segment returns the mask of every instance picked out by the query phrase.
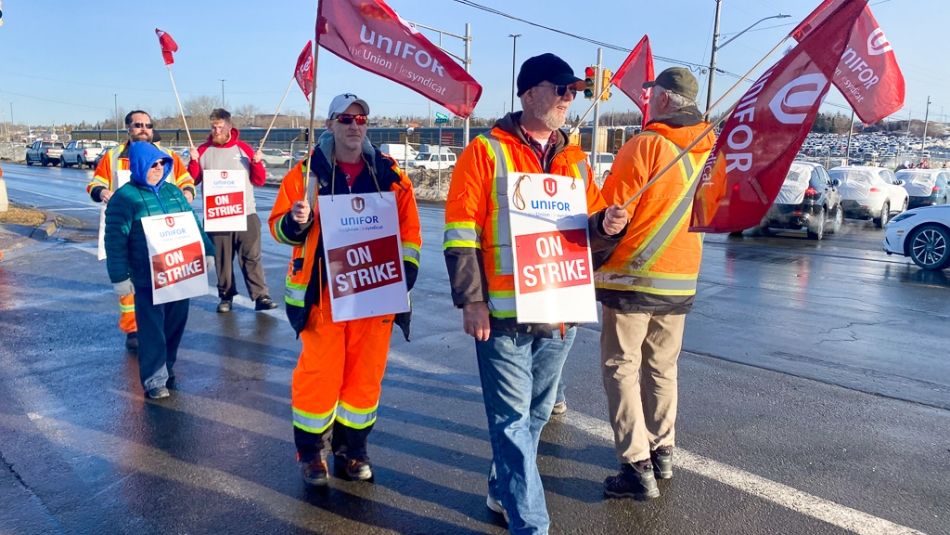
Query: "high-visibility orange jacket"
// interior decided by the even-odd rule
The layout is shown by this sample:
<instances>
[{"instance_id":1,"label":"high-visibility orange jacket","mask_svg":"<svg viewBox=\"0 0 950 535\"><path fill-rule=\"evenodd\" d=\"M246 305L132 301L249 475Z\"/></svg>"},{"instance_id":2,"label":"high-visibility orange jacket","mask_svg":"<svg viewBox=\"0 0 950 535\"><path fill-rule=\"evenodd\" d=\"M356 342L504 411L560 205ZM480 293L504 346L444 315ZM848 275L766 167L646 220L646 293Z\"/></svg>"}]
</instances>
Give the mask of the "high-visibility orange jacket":
<instances>
[{"instance_id":1,"label":"high-visibility orange jacket","mask_svg":"<svg viewBox=\"0 0 950 535\"><path fill-rule=\"evenodd\" d=\"M95 170L92 180L88 183L86 188L87 192L95 202L101 202L101 193L105 188L113 192L117 189L118 181L117 170L129 170L128 147L130 143L126 142L110 149L101 158ZM172 174L166 179L183 191L190 190L193 196L196 192L194 181L180 157L172 151L165 150L159 146L159 148L173 159L173 167Z\"/></svg>"},{"instance_id":2,"label":"high-visibility orange jacket","mask_svg":"<svg viewBox=\"0 0 950 535\"><path fill-rule=\"evenodd\" d=\"M693 197L703 165L716 140L711 131L677 163L628 207L630 219L625 237L595 274L598 299L606 305L624 311L650 311L660 313L684 313L689 310L695 296L702 251L703 234L688 232ZM684 112L649 123L642 132L625 143L618 153L603 187L603 194L607 202L623 204L705 130L708 125L695 108L689 112Z\"/></svg>"},{"instance_id":3,"label":"high-visibility orange jacket","mask_svg":"<svg viewBox=\"0 0 950 535\"><path fill-rule=\"evenodd\" d=\"M492 320L514 320L516 313L509 212L507 197L508 180L515 173L547 173L576 178L585 189L588 209L591 250L601 250L614 246L618 238L607 237L603 231L604 208L608 207L593 179L586 154L577 145L569 145L563 132L558 133L554 154L550 161L543 165L523 135L519 122L521 111L499 120L489 134L478 136L463 151L454 170L445 207L444 252L454 304L459 307L472 302L487 302Z\"/></svg>"},{"instance_id":4,"label":"high-visibility orange jacket","mask_svg":"<svg viewBox=\"0 0 950 535\"><path fill-rule=\"evenodd\" d=\"M269 227L272 235L278 242L293 245L292 259L288 268L285 293L286 311L292 325L298 333L305 327L311 306L318 303L322 288L326 286L327 272L323 259L323 243L318 209L317 196L329 196L333 192L341 194L393 191L396 199L407 284L411 290L417 275L421 248L421 229L418 211L411 181L393 160L365 141L363 150L364 170L354 181L352 188L347 184L346 175L338 166L331 167L332 145L319 142L313 156L313 170L306 190L304 182L304 160L292 168L283 179L269 218ZM311 200L312 220L302 225L294 221L291 212L294 204L306 198ZM318 194L312 194L315 187Z\"/></svg>"}]
</instances>

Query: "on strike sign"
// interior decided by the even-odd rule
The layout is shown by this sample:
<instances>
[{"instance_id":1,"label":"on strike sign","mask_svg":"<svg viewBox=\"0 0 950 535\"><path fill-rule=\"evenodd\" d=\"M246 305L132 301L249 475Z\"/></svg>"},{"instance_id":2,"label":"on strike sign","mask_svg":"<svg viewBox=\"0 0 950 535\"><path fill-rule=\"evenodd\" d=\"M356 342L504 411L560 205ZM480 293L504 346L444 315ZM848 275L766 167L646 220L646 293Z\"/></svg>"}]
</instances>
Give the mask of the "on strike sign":
<instances>
[{"instance_id":1,"label":"on strike sign","mask_svg":"<svg viewBox=\"0 0 950 535\"><path fill-rule=\"evenodd\" d=\"M513 200L509 208L514 262L515 296L518 323L596 322L597 318L589 240L586 189L584 181L564 176L537 174L518 174L509 179L508 198Z\"/></svg>"},{"instance_id":2,"label":"on strike sign","mask_svg":"<svg viewBox=\"0 0 950 535\"><path fill-rule=\"evenodd\" d=\"M409 311L408 292L402 262L402 251L395 197L393 192L362 194L319 196L319 213L329 280L332 318L335 322Z\"/></svg>"},{"instance_id":3,"label":"on strike sign","mask_svg":"<svg viewBox=\"0 0 950 535\"><path fill-rule=\"evenodd\" d=\"M248 173L244 170L203 170L204 180L203 185L205 230L211 232L237 232L247 230L246 205L245 199Z\"/></svg>"},{"instance_id":4,"label":"on strike sign","mask_svg":"<svg viewBox=\"0 0 950 535\"><path fill-rule=\"evenodd\" d=\"M193 213L188 212L158 215L141 219L148 246L151 275L153 304L160 304L199 296L207 293L208 284L204 258L205 254L203 240Z\"/></svg>"}]
</instances>

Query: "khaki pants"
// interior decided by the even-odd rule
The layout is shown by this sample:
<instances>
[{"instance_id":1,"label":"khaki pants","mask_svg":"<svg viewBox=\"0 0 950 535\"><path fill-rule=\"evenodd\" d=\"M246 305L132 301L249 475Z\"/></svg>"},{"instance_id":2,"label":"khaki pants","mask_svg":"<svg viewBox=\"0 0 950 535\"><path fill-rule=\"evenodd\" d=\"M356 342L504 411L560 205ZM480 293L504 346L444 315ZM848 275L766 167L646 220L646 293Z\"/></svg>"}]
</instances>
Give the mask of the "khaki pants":
<instances>
[{"instance_id":1,"label":"khaki pants","mask_svg":"<svg viewBox=\"0 0 950 535\"><path fill-rule=\"evenodd\" d=\"M603 379L617 455L622 464L649 459L651 449L674 446L674 429L677 405L677 363L682 344L685 321L685 314L657 315L646 312L626 313L604 306L601 339L601 358Z\"/></svg>"}]
</instances>

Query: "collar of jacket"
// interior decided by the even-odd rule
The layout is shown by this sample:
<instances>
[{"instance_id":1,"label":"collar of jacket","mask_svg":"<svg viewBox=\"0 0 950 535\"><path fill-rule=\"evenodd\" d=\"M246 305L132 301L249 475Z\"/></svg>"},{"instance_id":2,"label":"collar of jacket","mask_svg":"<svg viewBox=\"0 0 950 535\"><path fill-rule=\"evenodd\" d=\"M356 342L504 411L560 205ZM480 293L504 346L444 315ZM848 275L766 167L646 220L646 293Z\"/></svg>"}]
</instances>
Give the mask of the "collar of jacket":
<instances>
[{"instance_id":1,"label":"collar of jacket","mask_svg":"<svg viewBox=\"0 0 950 535\"><path fill-rule=\"evenodd\" d=\"M657 117L648 122L648 125L652 123L661 123L673 127L677 127L692 126L703 122L703 116L696 106L689 106L671 114Z\"/></svg>"},{"instance_id":2,"label":"collar of jacket","mask_svg":"<svg viewBox=\"0 0 950 535\"><path fill-rule=\"evenodd\" d=\"M507 114L496 122L493 126L510 134L518 139L522 144L530 146L529 141L523 136L521 125L521 117L523 112L520 111ZM566 133L561 129L556 130L554 156L563 151L568 144L568 138Z\"/></svg>"}]
</instances>

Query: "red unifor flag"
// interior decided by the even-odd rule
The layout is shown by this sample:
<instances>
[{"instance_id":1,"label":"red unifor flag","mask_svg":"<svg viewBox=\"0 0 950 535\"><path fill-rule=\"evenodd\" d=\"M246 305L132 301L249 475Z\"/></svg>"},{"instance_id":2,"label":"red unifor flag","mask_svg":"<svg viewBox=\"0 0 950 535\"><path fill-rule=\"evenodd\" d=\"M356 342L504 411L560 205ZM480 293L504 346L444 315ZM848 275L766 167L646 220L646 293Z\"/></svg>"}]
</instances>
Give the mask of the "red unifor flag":
<instances>
[{"instance_id":1,"label":"red unifor flag","mask_svg":"<svg viewBox=\"0 0 950 535\"><path fill-rule=\"evenodd\" d=\"M648 36L645 35L634 48L612 78L611 83L617 87L631 99L641 111L643 118L642 124L645 125L648 121L648 104L650 93L650 89L642 87L644 82L651 81L655 79L653 57Z\"/></svg>"},{"instance_id":2,"label":"red unifor flag","mask_svg":"<svg viewBox=\"0 0 950 535\"><path fill-rule=\"evenodd\" d=\"M442 105L458 116L467 117L472 113L482 91L480 84L444 52L419 33L400 17L382 0L322 0L319 5L316 28L317 43L348 62L405 86Z\"/></svg>"},{"instance_id":3,"label":"red unifor flag","mask_svg":"<svg viewBox=\"0 0 950 535\"><path fill-rule=\"evenodd\" d=\"M294 76L301 90L308 99L313 91L314 79L314 59L312 45L312 41L308 41L306 45L298 57L295 69Z\"/></svg>"},{"instance_id":4,"label":"red unifor flag","mask_svg":"<svg viewBox=\"0 0 950 535\"><path fill-rule=\"evenodd\" d=\"M173 53L178 51L178 46L170 34L161 30L156 27L155 32L158 37L160 45L162 49L162 55L166 65L170 65L174 63Z\"/></svg>"},{"instance_id":5,"label":"red unifor flag","mask_svg":"<svg viewBox=\"0 0 950 535\"><path fill-rule=\"evenodd\" d=\"M810 130L823 99L830 87L829 81L847 44L854 22L863 10L867 0L846 0L782 59L764 73L741 98L726 121L715 146L702 171L694 199L690 230L698 232L727 232L738 231L758 225L775 198L800 147Z\"/></svg>"},{"instance_id":6,"label":"red unifor flag","mask_svg":"<svg viewBox=\"0 0 950 535\"><path fill-rule=\"evenodd\" d=\"M867 124L873 124L903 108L905 93L905 82L891 45L872 13L867 5L853 26L851 37L838 65L833 80L834 84L846 98L862 121ZM845 0L825 0L791 32L791 36L800 41L836 7Z\"/></svg>"}]
</instances>

